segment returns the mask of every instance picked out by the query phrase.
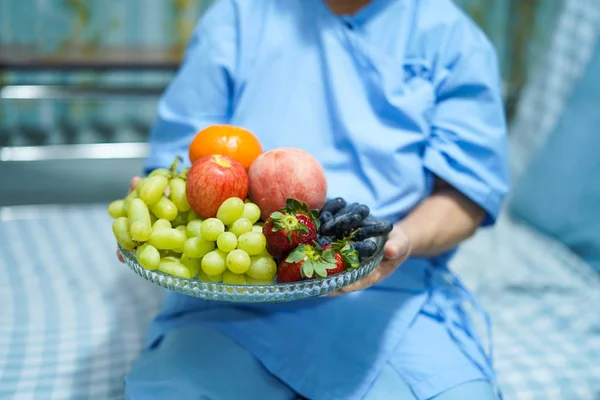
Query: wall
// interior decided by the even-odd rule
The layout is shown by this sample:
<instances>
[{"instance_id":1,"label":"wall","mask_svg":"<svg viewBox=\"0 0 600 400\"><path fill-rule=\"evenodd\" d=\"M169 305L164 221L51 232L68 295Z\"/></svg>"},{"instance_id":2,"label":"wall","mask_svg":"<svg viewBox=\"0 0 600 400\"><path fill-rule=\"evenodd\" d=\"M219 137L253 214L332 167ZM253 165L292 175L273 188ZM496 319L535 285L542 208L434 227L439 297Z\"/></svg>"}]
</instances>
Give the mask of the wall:
<instances>
[{"instance_id":1,"label":"wall","mask_svg":"<svg viewBox=\"0 0 600 400\"><path fill-rule=\"evenodd\" d=\"M167 49L179 54L185 45L198 17L209 4L211 0L1 0L0 5L0 44L34 49L38 53L55 56L69 53L70 49L93 51L110 48ZM154 114L156 97L134 100L114 97L109 100L104 99L85 101L38 101L32 100L0 101L0 146L101 142L106 141L143 141ZM508 95L516 93L527 76L528 67L536 62L549 34L562 0L455 0L484 30L497 48ZM62 73L0 72L0 84L33 83L58 84L86 83L91 84L165 85L170 80L171 72Z\"/></svg>"},{"instance_id":2,"label":"wall","mask_svg":"<svg viewBox=\"0 0 600 400\"><path fill-rule=\"evenodd\" d=\"M209 3L209 0L3 0L0 4L0 43L8 43L22 45L34 45L47 54L59 52L67 46L75 44L92 47L103 46L148 46L152 47L181 46L186 42L197 18Z\"/></svg>"}]
</instances>

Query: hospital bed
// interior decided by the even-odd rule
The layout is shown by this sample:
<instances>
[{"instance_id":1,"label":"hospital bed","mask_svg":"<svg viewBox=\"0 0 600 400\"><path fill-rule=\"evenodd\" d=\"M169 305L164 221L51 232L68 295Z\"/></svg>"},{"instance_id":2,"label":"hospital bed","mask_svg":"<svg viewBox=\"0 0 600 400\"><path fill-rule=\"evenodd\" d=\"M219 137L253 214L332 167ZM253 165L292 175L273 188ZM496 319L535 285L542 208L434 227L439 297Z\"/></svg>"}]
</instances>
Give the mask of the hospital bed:
<instances>
[{"instance_id":1,"label":"hospital bed","mask_svg":"<svg viewBox=\"0 0 600 400\"><path fill-rule=\"evenodd\" d=\"M551 208L556 196L543 197L548 205L540 216L531 211L553 184L564 185L564 192L586 190L569 187L573 179L554 182L547 165L550 158L557 165L581 165L576 148L555 144L578 128L584 132L589 125L580 121L599 117L569 104L583 104L595 93L594 74L600 75L600 62L594 54L600 54L595 33L600 20L597 1L569 1L547 59L525 89L510 136L511 158L515 189L494 228L482 230L462 246L451 265L475 292L491 316L495 366L505 399L600 399L600 276L588 249L598 249L600 241L582 239L578 242L563 239L560 229L554 231L545 222L588 212L580 218L583 222L595 223L600 233L600 199L595 192L585 198L597 204L597 210L575 204L570 208ZM164 292L141 279L115 260L115 245L105 204L11 207L0 208L0 399L123 399L122 378L141 350L149 321L159 311ZM590 131L572 144L600 147L600 135ZM583 170L591 187L600 183L600 168Z\"/></svg>"}]
</instances>

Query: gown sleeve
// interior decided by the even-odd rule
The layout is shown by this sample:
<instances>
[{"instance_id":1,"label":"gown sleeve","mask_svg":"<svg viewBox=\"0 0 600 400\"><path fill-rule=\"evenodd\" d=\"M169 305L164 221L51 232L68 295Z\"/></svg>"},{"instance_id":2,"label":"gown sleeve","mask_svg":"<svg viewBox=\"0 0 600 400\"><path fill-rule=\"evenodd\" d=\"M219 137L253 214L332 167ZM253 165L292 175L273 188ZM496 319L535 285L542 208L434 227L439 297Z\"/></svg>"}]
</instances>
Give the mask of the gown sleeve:
<instances>
[{"instance_id":1,"label":"gown sleeve","mask_svg":"<svg viewBox=\"0 0 600 400\"><path fill-rule=\"evenodd\" d=\"M507 158L506 125L499 70L495 50L484 35L471 22L465 19L453 25L442 44L434 69L434 84L436 92L436 102L431 131L424 155L424 164L425 168L458 190L486 211L484 226L493 224L497 217L509 187L509 175Z\"/></svg>"},{"instance_id":2,"label":"gown sleeve","mask_svg":"<svg viewBox=\"0 0 600 400\"><path fill-rule=\"evenodd\" d=\"M235 14L235 7L232 0L217 0L205 11L196 28L188 45L181 67L159 100L157 110L157 117L153 125L149 136L150 154L144 165L146 174L154 169L168 167L177 155L181 155L188 162L187 149L192 139L198 131L209 125L227 123L231 113L234 84L238 37Z\"/></svg>"}]
</instances>

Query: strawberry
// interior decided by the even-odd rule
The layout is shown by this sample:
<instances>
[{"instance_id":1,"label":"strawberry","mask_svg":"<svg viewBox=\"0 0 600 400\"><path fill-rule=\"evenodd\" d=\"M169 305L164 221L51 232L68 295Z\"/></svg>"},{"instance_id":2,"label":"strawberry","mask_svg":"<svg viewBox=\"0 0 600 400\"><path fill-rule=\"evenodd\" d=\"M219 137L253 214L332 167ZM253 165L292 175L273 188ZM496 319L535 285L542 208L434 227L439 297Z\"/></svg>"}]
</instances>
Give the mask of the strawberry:
<instances>
[{"instance_id":1,"label":"strawberry","mask_svg":"<svg viewBox=\"0 0 600 400\"><path fill-rule=\"evenodd\" d=\"M328 276L336 274L348 270L357 268L360 264L357 251L345 240L340 241L336 241L323 247L323 251L330 249L334 252L334 256L336 263L336 269L327 269Z\"/></svg>"},{"instance_id":2,"label":"strawberry","mask_svg":"<svg viewBox=\"0 0 600 400\"><path fill-rule=\"evenodd\" d=\"M340 254L339 253L334 251L334 255L336 263L336 268L327 270L327 276L334 275L345 271L346 267ZM330 249L333 247L331 245L327 245L322 249L325 250Z\"/></svg>"},{"instance_id":3,"label":"strawberry","mask_svg":"<svg viewBox=\"0 0 600 400\"><path fill-rule=\"evenodd\" d=\"M305 279L301 273L301 267L304 261L296 263L290 263L285 261L281 261L277 269L277 275L276 279L277 283L286 283L297 282L301 281Z\"/></svg>"},{"instance_id":4,"label":"strawberry","mask_svg":"<svg viewBox=\"0 0 600 400\"><path fill-rule=\"evenodd\" d=\"M306 204L297 201L293 199L287 199L285 208L271 214L263 226L263 233L266 238L268 252L275 257L282 257L301 244L313 244L317 239L317 233L319 226L318 211L316 210L309 212Z\"/></svg>"},{"instance_id":5,"label":"strawberry","mask_svg":"<svg viewBox=\"0 0 600 400\"><path fill-rule=\"evenodd\" d=\"M333 248L323 251L310 245L302 244L295 249L279 264L277 272L277 283L295 282L313 278L313 277L322 278L328 276L329 270L337 269L338 267Z\"/></svg>"}]
</instances>

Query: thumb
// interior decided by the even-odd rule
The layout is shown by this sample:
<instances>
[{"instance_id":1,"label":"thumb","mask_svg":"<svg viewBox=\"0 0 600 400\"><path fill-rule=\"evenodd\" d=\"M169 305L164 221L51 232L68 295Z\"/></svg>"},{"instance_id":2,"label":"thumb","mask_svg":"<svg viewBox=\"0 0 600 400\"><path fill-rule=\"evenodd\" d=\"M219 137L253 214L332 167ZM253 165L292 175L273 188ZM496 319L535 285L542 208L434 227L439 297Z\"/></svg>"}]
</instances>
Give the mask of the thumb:
<instances>
[{"instance_id":1,"label":"thumb","mask_svg":"<svg viewBox=\"0 0 600 400\"><path fill-rule=\"evenodd\" d=\"M410 249L410 241L407 235L401 227L395 226L393 230L390 234L390 236L384 247L384 257L389 260L397 259L405 256L409 253Z\"/></svg>"},{"instance_id":2,"label":"thumb","mask_svg":"<svg viewBox=\"0 0 600 400\"><path fill-rule=\"evenodd\" d=\"M141 180L142 178L137 176L135 177L133 177L130 182L130 191L133 191Z\"/></svg>"}]
</instances>

